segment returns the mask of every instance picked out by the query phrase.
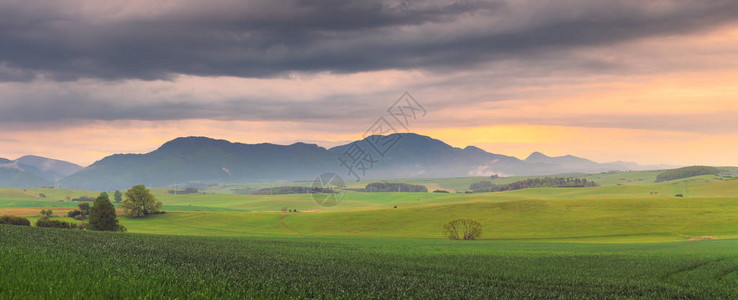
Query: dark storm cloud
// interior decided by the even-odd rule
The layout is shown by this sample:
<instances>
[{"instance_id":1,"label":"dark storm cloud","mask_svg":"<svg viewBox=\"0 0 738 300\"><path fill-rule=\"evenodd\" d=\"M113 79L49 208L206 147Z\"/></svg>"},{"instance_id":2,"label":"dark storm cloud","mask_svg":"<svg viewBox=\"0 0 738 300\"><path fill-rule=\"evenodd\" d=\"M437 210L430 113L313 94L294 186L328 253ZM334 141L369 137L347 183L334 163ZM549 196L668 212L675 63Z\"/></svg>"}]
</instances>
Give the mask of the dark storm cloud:
<instances>
[{"instance_id":1,"label":"dark storm cloud","mask_svg":"<svg viewBox=\"0 0 738 300\"><path fill-rule=\"evenodd\" d=\"M24 95L18 98L0 100L0 122L29 124L38 123L44 126L59 126L58 122L79 125L79 120L149 120L147 121L190 119L295 121L308 122L319 120L324 121L331 120L340 121L352 120L373 116L366 111L366 106L359 106L343 97L333 96L307 102L296 101L288 99L281 100L254 98L241 98L223 99L215 103L184 97L166 101L148 100L129 102L123 95L116 99L100 99L95 95L89 95L83 91L52 95L44 93L37 95ZM381 113L383 107L377 105L376 112ZM360 97L353 97L351 99L368 102ZM388 98L386 106L390 105L392 98Z\"/></svg>"},{"instance_id":2,"label":"dark storm cloud","mask_svg":"<svg viewBox=\"0 0 738 300\"><path fill-rule=\"evenodd\" d=\"M85 1L7 1L0 4L0 81L26 81L38 75L55 80L74 80L80 78L117 79L124 78L155 79L168 78L174 74L209 76L274 77L291 71L314 72L328 71L342 73L389 69L456 70L495 60L537 58L540 53L573 49L583 46L604 45L651 36L677 34L717 26L738 17L738 2L732 1L460 1L453 2L378 1L176 1L159 7L151 2Z\"/></svg>"}]
</instances>

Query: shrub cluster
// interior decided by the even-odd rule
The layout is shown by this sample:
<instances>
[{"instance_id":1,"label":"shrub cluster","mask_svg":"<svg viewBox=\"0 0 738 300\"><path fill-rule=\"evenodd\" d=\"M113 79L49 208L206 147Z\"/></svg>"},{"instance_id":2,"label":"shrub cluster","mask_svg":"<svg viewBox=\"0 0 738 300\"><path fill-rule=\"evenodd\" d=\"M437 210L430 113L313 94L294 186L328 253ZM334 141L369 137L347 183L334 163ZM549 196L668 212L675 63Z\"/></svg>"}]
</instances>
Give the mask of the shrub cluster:
<instances>
[{"instance_id":1,"label":"shrub cluster","mask_svg":"<svg viewBox=\"0 0 738 300\"><path fill-rule=\"evenodd\" d=\"M63 221L56 220L42 219L41 219L36 222L36 227L58 228L69 229L83 229L87 226L86 225L85 223L75 224Z\"/></svg>"},{"instance_id":2,"label":"shrub cluster","mask_svg":"<svg viewBox=\"0 0 738 300\"><path fill-rule=\"evenodd\" d=\"M82 196L78 198L71 199L72 202L93 202L95 198L87 196Z\"/></svg>"},{"instance_id":3,"label":"shrub cluster","mask_svg":"<svg viewBox=\"0 0 738 300\"><path fill-rule=\"evenodd\" d=\"M14 216L4 215L5 216L0 216L0 224L16 225L25 226L30 226L31 224L29 220L27 218Z\"/></svg>"},{"instance_id":4,"label":"shrub cluster","mask_svg":"<svg viewBox=\"0 0 738 300\"><path fill-rule=\"evenodd\" d=\"M78 204L78 209L75 209L68 211L67 216L71 218L73 218L77 220L82 220L86 219L89 215L90 213L90 207L89 203L85 202Z\"/></svg>"},{"instance_id":5,"label":"shrub cluster","mask_svg":"<svg viewBox=\"0 0 738 300\"><path fill-rule=\"evenodd\" d=\"M67 216L71 218L75 218L79 216L81 216L81 211L77 209L72 210L68 211Z\"/></svg>"}]
</instances>

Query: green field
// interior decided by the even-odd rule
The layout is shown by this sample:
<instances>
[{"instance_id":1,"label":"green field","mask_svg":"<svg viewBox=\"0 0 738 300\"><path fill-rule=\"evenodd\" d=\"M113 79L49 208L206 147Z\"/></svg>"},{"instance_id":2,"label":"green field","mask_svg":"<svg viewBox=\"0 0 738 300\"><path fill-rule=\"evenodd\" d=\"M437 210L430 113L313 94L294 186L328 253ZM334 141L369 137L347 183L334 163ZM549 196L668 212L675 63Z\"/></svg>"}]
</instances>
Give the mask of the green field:
<instances>
[{"instance_id":1,"label":"green field","mask_svg":"<svg viewBox=\"0 0 738 300\"><path fill-rule=\"evenodd\" d=\"M738 297L738 240L631 244L586 244L498 241L458 242L439 240L399 239L261 238L187 237L91 232L0 225L1 256L0 298L198 298L382 298L488 298L682 298L729 299Z\"/></svg>"},{"instance_id":2,"label":"green field","mask_svg":"<svg viewBox=\"0 0 738 300\"><path fill-rule=\"evenodd\" d=\"M726 180L718 176L702 176L655 184L656 172L626 172L590 175L607 183L593 188L541 188L491 193L378 193L348 192L339 206L326 208L316 204L309 194L275 195L253 195L227 194L222 191L183 195L168 194L165 189L154 189L157 198L164 203L165 215L143 219L121 218L121 223L134 233L212 236L307 237L440 238L443 223L453 218L470 217L481 222L484 229L483 239L594 241L598 242L677 241L702 236L721 238L738 237L738 200L738 180ZM75 207L77 203L63 201L65 196L94 196L97 192L47 189L0 189L0 215L21 211L36 216L41 208L50 207L61 209ZM479 177L466 178L433 179L436 186L449 186L478 181ZM406 182L431 185L431 179L410 179ZM281 208L296 209L298 213L281 212ZM510 182L517 179L501 178L496 180Z\"/></svg>"},{"instance_id":3,"label":"green field","mask_svg":"<svg viewBox=\"0 0 738 300\"><path fill-rule=\"evenodd\" d=\"M6 275L0 276L0 298L83 298L109 295L113 298L206 298L213 297L244 298L325 297L334 298L378 297L383 298L643 298L737 298L738 289L738 180L732 180L734 168L717 176L708 175L654 184L658 172L632 172L586 175L602 186L587 188L541 188L491 193L376 193L348 192L339 206L326 208L316 205L309 194L283 195L250 195L228 192L249 185L217 186L200 194L170 195L165 188L152 190L163 203L166 214L141 219L119 218L129 233L106 233L0 225L0 266ZM0 214L25 214L35 221L41 208L68 209L78 204L64 201L65 196L94 196L98 192L48 189L0 189ZM452 218L473 218L483 224L482 240L471 242L443 240L442 225ZM393 180L437 189L462 190L483 177ZM528 177L494 179L499 185ZM46 287L40 291L33 290L32 284ZM280 212L284 207L300 212ZM32 275L37 281L22 280Z\"/></svg>"}]
</instances>

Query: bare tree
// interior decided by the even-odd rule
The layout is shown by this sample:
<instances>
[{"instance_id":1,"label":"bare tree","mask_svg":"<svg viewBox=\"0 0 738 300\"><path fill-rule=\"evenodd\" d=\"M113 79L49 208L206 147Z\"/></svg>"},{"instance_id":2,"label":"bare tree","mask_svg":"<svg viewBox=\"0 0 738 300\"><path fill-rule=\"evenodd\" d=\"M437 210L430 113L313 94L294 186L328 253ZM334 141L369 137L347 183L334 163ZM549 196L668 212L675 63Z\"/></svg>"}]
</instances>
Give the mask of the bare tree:
<instances>
[{"instance_id":1,"label":"bare tree","mask_svg":"<svg viewBox=\"0 0 738 300\"><path fill-rule=\"evenodd\" d=\"M478 221L470 219L455 219L450 221L444 225L444 235L448 238L452 240L474 240L478 239L481 235L482 231L482 226Z\"/></svg>"}]
</instances>

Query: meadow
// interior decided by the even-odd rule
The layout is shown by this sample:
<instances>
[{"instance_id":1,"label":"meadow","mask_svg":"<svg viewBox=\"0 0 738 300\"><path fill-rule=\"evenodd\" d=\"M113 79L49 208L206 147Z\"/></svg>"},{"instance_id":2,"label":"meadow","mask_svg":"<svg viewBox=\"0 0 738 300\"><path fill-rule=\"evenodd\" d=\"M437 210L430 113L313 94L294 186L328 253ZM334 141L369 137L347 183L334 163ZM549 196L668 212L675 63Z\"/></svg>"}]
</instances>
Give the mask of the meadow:
<instances>
[{"instance_id":1,"label":"meadow","mask_svg":"<svg viewBox=\"0 0 738 300\"><path fill-rule=\"evenodd\" d=\"M734 298L738 297L738 182L730 175L707 175L655 184L656 172L630 172L587 175L602 186L585 188L542 188L490 193L375 193L349 192L337 207L319 207L308 194L280 195L244 195L227 191L247 185L221 186L196 194L172 195L165 189L151 189L164 204L165 215L136 219L120 217L120 223L128 228L128 233L106 233L0 225L0 266L6 275L0 276L0 298L309 298L612 298ZM78 204L62 200L67 196L94 196L98 192L48 189L0 189L0 214L26 215L35 222L40 208L54 208L60 215ZM453 218L473 218L483 224L482 240L470 242L443 240L442 225ZM472 177L443 179L410 179L403 182L457 190L486 178ZM500 185L516 179L499 178ZM282 207L299 212L280 212Z\"/></svg>"},{"instance_id":2,"label":"meadow","mask_svg":"<svg viewBox=\"0 0 738 300\"><path fill-rule=\"evenodd\" d=\"M606 182L602 186L586 188L542 188L490 193L382 193L348 192L340 205L333 207L318 206L309 194L275 195L247 195L210 192L181 195L168 194L166 189L151 189L164 204L168 214L144 219L119 218L131 233L210 236L305 237L437 238L442 238L441 227L449 219L467 217L480 221L484 227L483 239L592 241L599 242L676 241L703 236L718 238L738 237L736 225L738 218L738 180L728 180L715 176L702 176L662 183L654 183L657 172L628 172L623 173L588 175ZM54 208L60 218L78 203L62 201L65 196L93 196L98 192L48 189L0 189L0 214L26 215L34 219L42 208ZM480 181L476 178L435 179L434 185L457 185ZM419 185L431 179L414 179L409 181ZM281 212L284 207L297 213Z\"/></svg>"}]
</instances>

